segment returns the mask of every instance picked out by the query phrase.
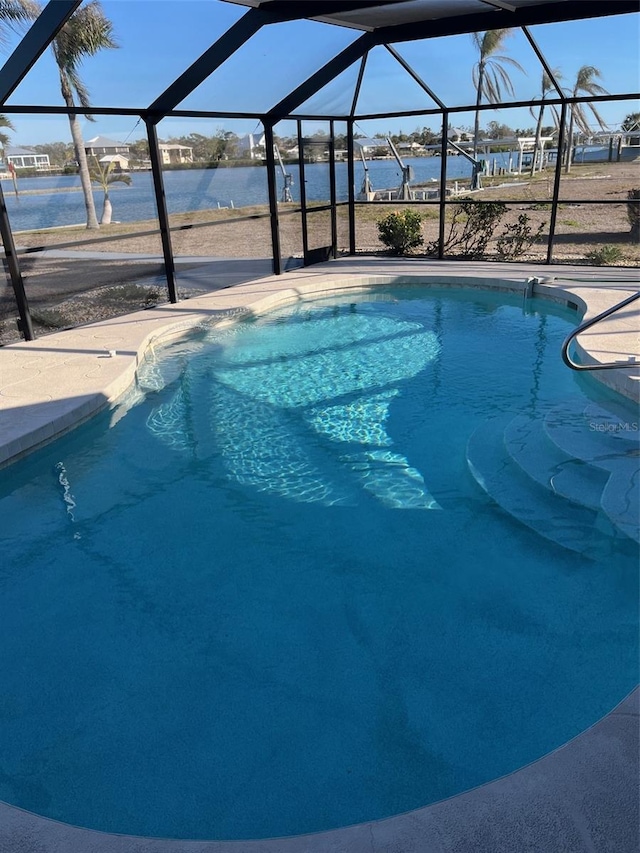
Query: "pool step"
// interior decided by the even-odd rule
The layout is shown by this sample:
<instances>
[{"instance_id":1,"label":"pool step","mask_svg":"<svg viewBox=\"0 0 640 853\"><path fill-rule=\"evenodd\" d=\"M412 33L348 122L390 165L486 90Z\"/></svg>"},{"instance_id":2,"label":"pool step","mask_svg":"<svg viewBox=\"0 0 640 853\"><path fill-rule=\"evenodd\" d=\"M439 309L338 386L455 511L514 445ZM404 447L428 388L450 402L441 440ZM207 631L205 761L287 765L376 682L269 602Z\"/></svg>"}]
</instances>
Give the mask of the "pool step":
<instances>
[{"instance_id":1,"label":"pool step","mask_svg":"<svg viewBox=\"0 0 640 853\"><path fill-rule=\"evenodd\" d=\"M571 453L594 471L600 471L606 478L599 505L617 528L636 541L640 543L640 417L630 415L629 410L612 401L606 407L590 402L584 407L572 402L555 406L546 414L543 425L545 433L557 448L567 453Z\"/></svg>"},{"instance_id":2,"label":"pool step","mask_svg":"<svg viewBox=\"0 0 640 853\"><path fill-rule=\"evenodd\" d=\"M579 401L571 400L553 407L546 413L543 421L544 431L556 447L575 458L585 461L594 466L609 470L609 460L621 457L634 458L640 451L640 432L638 423L631 420L629 413L622 410L604 408L594 403L580 405Z\"/></svg>"},{"instance_id":3,"label":"pool step","mask_svg":"<svg viewBox=\"0 0 640 853\"><path fill-rule=\"evenodd\" d=\"M631 419L628 408L613 401L604 406L579 398L571 398L550 406L536 416L507 414L487 422L477 429L469 441L467 456L469 466L476 480L506 511L544 536L572 550L588 554L603 547L603 536L627 537L640 542L640 433L637 422Z\"/></svg>"},{"instance_id":4,"label":"pool step","mask_svg":"<svg viewBox=\"0 0 640 853\"><path fill-rule=\"evenodd\" d=\"M542 428L539 419L525 415L520 415L507 422L504 432L504 442L508 453L515 462L529 477L554 493L571 501L596 510L600 510L602 494L609 478L608 473L568 454L553 443Z\"/></svg>"},{"instance_id":5,"label":"pool step","mask_svg":"<svg viewBox=\"0 0 640 853\"><path fill-rule=\"evenodd\" d=\"M534 479L514 459L507 450L505 442L505 430L514 418L512 414L487 421L479 426L472 435L467 446L467 460L471 473L482 488L509 514L545 538L575 552L599 559L608 557L611 553L613 527L603 515L591 507L573 502L556 493L541 481L544 475L538 472Z\"/></svg>"}]
</instances>

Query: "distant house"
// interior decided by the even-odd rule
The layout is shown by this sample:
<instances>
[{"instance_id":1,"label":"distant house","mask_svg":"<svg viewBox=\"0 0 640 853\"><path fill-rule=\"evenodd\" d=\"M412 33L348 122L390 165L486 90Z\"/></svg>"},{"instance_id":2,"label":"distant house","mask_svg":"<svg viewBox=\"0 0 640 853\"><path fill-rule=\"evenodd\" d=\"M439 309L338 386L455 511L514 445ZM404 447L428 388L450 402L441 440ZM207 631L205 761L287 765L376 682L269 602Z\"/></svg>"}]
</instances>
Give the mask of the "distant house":
<instances>
[{"instance_id":1,"label":"distant house","mask_svg":"<svg viewBox=\"0 0 640 853\"><path fill-rule=\"evenodd\" d=\"M448 139L456 143L472 141L473 135L466 131L460 128L452 127L448 127Z\"/></svg>"},{"instance_id":2,"label":"distant house","mask_svg":"<svg viewBox=\"0 0 640 853\"><path fill-rule=\"evenodd\" d=\"M28 148L7 146L4 151L4 157L7 163L13 165L16 170L23 169L35 169L38 171L50 171L49 155L45 154L39 154L35 150Z\"/></svg>"},{"instance_id":3,"label":"distant house","mask_svg":"<svg viewBox=\"0 0 640 853\"><path fill-rule=\"evenodd\" d=\"M129 155L129 146L123 143L118 142L103 136L98 136L85 141L85 151L88 157L94 156L99 159L104 156L122 155L126 157Z\"/></svg>"},{"instance_id":4,"label":"distant house","mask_svg":"<svg viewBox=\"0 0 640 853\"><path fill-rule=\"evenodd\" d=\"M237 150L239 158L260 159L264 158L265 148L265 135L249 133L239 138L237 142Z\"/></svg>"},{"instance_id":5,"label":"distant house","mask_svg":"<svg viewBox=\"0 0 640 853\"><path fill-rule=\"evenodd\" d=\"M380 153L391 156L391 153L386 138L379 137L369 138L362 137L354 139L354 151L357 157L362 152L365 156Z\"/></svg>"},{"instance_id":6,"label":"distant house","mask_svg":"<svg viewBox=\"0 0 640 853\"><path fill-rule=\"evenodd\" d=\"M171 165L189 163L193 163L193 148L177 144L167 143L159 143L159 148L162 165Z\"/></svg>"},{"instance_id":7,"label":"distant house","mask_svg":"<svg viewBox=\"0 0 640 853\"><path fill-rule=\"evenodd\" d=\"M114 154L112 155L105 155L99 158L99 163L106 165L113 164L113 171L115 172L128 171L129 165L129 158L124 156L121 154Z\"/></svg>"},{"instance_id":8,"label":"distant house","mask_svg":"<svg viewBox=\"0 0 640 853\"><path fill-rule=\"evenodd\" d=\"M404 154L408 156L414 156L420 154L425 153L425 149L423 145L414 141L410 142L402 142L397 144L397 149L399 153Z\"/></svg>"}]
</instances>

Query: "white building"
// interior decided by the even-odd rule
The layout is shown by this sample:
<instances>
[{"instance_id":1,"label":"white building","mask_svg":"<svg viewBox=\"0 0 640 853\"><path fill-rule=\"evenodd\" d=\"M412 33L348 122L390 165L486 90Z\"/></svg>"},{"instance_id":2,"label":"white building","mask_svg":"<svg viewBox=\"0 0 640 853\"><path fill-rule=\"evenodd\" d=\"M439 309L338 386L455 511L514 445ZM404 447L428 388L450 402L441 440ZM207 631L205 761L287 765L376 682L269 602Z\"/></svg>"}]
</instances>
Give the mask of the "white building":
<instances>
[{"instance_id":1,"label":"white building","mask_svg":"<svg viewBox=\"0 0 640 853\"><path fill-rule=\"evenodd\" d=\"M265 137L264 133L260 134L249 133L239 138L237 142L237 150L240 158L259 159L263 159L265 152Z\"/></svg>"},{"instance_id":2,"label":"white building","mask_svg":"<svg viewBox=\"0 0 640 853\"><path fill-rule=\"evenodd\" d=\"M109 138L102 136L98 136L85 141L85 151L88 157L94 156L99 159L106 155L122 155L127 158L129 154L129 146L123 143L115 141Z\"/></svg>"},{"instance_id":3,"label":"white building","mask_svg":"<svg viewBox=\"0 0 640 853\"><path fill-rule=\"evenodd\" d=\"M39 154L35 150L28 148L7 146L4 151L4 158L7 164L12 164L16 170L23 169L35 169L38 171L50 171L49 155L45 154Z\"/></svg>"},{"instance_id":4,"label":"white building","mask_svg":"<svg viewBox=\"0 0 640 853\"><path fill-rule=\"evenodd\" d=\"M115 154L111 155L105 155L99 158L98 162L106 166L113 164L112 168L114 172L128 171L129 167L129 159L121 154Z\"/></svg>"},{"instance_id":5,"label":"white building","mask_svg":"<svg viewBox=\"0 0 640 853\"><path fill-rule=\"evenodd\" d=\"M189 163L193 163L193 149L190 147L169 143L158 143L162 165L171 165Z\"/></svg>"}]
</instances>

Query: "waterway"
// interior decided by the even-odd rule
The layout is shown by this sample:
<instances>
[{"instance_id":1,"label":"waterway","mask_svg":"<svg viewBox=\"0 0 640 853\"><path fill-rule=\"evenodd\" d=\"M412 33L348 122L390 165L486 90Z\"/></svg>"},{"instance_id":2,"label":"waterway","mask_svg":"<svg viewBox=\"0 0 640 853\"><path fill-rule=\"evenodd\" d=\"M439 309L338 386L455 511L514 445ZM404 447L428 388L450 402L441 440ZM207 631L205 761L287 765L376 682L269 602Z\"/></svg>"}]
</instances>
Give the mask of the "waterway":
<instances>
[{"instance_id":1,"label":"waterway","mask_svg":"<svg viewBox=\"0 0 640 853\"><path fill-rule=\"evenodd\" d=\"M268 204L266 167L262 166L166 171L164 175L165 192L169 214L233 207L237 208ZM83 224L86 220L79 175L47 175L33 178L18 178L18 198L14 195L12 180L2 180L10 221L14 232L27 230ZM131 186L115 183L110 191L114 221L131 222L153 219L156 215L151 172L131 172ZM305 184L307 200L311 202L329 201L330 195L329 163L305 164ZM367 161L370 180L375 190L397 188L402 182L401 171L395 159ZM413 184L439 185L441 166L441 157L417 157L404 160L414 171ZM447 158L447 182L471 178L471 165L464 156L450 154ZM348 199L348 171L346 162L337 162L336 167L336 191L339 202ZM576 163L606 159L606 151L600 148L587 147L576 151ZM517 163L517 153L504 152L489 155L488 160L499 168L507 169L511 163ZM300 178L298 165L286 165L286 170L293 176L292 197L294 202L300 202ZM364 176L364 166L359 160L355 166L355 188L359 192ZM94 195L98 216L101 210L103 194L99 187L94 187ZM279 196L283 187L283 177L279 170L277 178Z\"/></svg>"},{"instance_id":2,"label":"waterway","mask_svg":"<svg viewBox=\"0 0 640 853\"><path fill-rule=\"evenodd\" d=\"M168 171L164 173L165 190L169 214L175 214L229 207L237 208L268 204L266 168L262 166ZM83 224L85 220L84 204L78 175L48 175L34 178L18 178L18 198L14 195L12 180L1 181L13 232L26 230ZM110 190L114 221L131 222L153 219L156 214L151 172L131 172L131 186L115 182ZM329 163L315 163L305 165L305 184L307 200L313 202L328 201L330 197ZM395 188L401 183L401 172L395 160L376 160L367 163L372 184L376 189ZM414 183L438 183L440 175L441 159L437 156L406 159L415 171ZM449 180L469 178L471 166L464 157L447 157L447 175ZM348 175L346 161L336 163L336 187L338 200L345 201L348 197ZM294 201L300 202L300 178L297 164L286 168L293 176L292 196ZM360 188L364 175L363 163L357 163L355 175L356 190ZM103 191L96 185L94 195L98 216L102 205ZM277 172L278 194L282 191L283 181L282 174Z\"/></svg>"}]
</instances>

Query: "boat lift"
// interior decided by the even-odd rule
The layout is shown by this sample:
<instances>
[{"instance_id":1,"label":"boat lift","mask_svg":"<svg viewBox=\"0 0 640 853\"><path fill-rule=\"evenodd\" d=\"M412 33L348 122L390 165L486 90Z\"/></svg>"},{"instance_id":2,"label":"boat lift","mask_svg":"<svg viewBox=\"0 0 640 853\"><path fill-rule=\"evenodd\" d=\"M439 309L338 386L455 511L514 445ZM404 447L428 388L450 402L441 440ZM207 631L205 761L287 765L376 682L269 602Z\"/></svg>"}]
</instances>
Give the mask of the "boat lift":
<instances>
[{"instance_id":1,"label":"boat lift","mask_svg":"<svg viewBox=\"0 0 640 853\"><path fill-rule=\"evenodd\" d=\"M387 137L387 142L402 172L402 182L397 192L397 200L411 200L413 196L410 186L410 182L414 177L414 171L412 166L406 166L400 156L395 146L390 137Z\"/></svg>"},{"instance_id":2,"label":"boat lift","mask_svg":"<svg viewBox=\"0 0 640 853\"><path fill-rule=\"evenodd\" d=\"M357 197L360 199L369 201L373 200L376 195L370 180L369 171L364 153L362 148L360 148L360 153L364 169L364 176L359 196Z\"/></svg>"},{"instance_id":3,"label":"boat lift","mask_svg":"<svg viewBox=\"0 0 640 853\"><path fill-rule=\"evenodd\" d=\"M293 202L293 199L291 191L291 187L293 184L293 176L286 171L278 146L274 143L274 151L279 163L283 178L283 186L280 201L284 203Z\"/></svg>"},{"instance_id":4,"label":"boat lift","mask_svg":"<svg viewBox=\"0 0 640 853\"><path fill-rule=\"evenodd\" d=\"M451 140L447 138L447 145L453 148L473 164L473 170L470 189L473 190L477 190L482 188L481 179L481 174L483 170L483 162L475 158L461 147Z\"/></svg>"}]
</instances>

